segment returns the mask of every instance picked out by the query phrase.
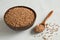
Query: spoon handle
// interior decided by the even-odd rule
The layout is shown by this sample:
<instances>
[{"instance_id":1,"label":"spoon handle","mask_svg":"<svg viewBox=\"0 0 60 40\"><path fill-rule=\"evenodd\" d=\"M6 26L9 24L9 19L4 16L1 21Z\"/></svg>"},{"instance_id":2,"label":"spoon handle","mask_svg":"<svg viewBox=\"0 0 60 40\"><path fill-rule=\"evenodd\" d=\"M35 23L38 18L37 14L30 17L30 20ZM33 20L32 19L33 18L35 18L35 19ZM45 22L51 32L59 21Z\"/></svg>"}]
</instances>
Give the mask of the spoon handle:
<instances>
[{"instance_id":1,"label":"spoon handle","mask_svg":"<svg viewBox=\"0 0 60 40\"><path fill-rule=\"evenodd\" d=\"M49 12L49 13L43 21L42 23L45 24L45 21L52 15L53 11L53 10Z\"/></svg>"}]
</instances>

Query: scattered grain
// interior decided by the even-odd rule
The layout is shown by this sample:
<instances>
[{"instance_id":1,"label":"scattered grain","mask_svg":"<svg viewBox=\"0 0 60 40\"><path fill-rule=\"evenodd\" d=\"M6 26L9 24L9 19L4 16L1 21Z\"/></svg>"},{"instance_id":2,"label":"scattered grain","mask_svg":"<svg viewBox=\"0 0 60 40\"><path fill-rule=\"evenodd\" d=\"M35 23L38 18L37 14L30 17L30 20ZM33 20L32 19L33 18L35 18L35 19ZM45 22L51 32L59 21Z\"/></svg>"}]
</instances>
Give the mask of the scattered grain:
<instances>
[{"instance_id":1,"label":"scattered grain","mask_svg":"<svg viewBox=\"0 0 60 40\"><path fill-rule=\"evenodd\" d=\"M46 29L45 30L47 31L40 33L39 37L42 37L43 39L44 40L53 40L53 36L59 34L57 32L60 26L55 24L56 23L52 24L50 23L45 25Z\"/></svg>"}]
</instances>

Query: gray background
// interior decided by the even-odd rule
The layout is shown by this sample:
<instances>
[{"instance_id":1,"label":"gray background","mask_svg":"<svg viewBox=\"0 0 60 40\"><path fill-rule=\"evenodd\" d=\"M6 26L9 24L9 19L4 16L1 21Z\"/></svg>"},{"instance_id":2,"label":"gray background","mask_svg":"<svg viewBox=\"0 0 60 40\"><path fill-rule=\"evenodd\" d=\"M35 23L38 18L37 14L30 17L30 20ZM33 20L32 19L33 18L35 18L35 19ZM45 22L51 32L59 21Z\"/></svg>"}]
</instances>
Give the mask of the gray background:
<instances>
[{"instance_id":1,"label":"gray background","mask_svg":"<svg viewBox=\"0 0 60 40\"><path fill-rule=\"evenodd\" d=\"M60 25L60 0L0 0L0 40L44 40L40 37L41 38L34 38L32 34L31 33L32 30L31 29L35 27L37 24L41 23L41 22L51 10L54 10L54 12L52 16L45 22L48 23L55 23ZM8 27L7 26L4 22L3 18L4 14L6 11L8 9L14 6L26 6L31 8L34 9L37 15L36 21L35 22L33 26L27 30L18 32L12 30ZM54 36L53 35L53 40L60 40L60 30L59 28L58 35Z\"/></svg>"}]
</instances>

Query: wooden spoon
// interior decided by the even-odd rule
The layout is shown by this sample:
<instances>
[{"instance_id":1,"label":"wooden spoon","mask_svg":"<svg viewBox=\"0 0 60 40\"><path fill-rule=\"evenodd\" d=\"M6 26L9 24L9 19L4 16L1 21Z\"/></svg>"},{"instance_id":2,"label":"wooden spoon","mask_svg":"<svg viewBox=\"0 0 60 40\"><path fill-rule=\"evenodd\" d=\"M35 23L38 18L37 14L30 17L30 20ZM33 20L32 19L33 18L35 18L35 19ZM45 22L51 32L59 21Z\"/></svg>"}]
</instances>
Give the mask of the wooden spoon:
<instances>
[{"instance_id":1,"label":"wooden spoon","mask_svg":"<svg viewBox=\"0 0 60 40\"><path fill-rule=\"evenodd\" d=\"M52 15L53 11L54 10L50 11L49 13L43 21L38 25L34 28L34 30L36 33L43 32L45 28L45 23L48 18Z\"/></svg>"}]
</instances>

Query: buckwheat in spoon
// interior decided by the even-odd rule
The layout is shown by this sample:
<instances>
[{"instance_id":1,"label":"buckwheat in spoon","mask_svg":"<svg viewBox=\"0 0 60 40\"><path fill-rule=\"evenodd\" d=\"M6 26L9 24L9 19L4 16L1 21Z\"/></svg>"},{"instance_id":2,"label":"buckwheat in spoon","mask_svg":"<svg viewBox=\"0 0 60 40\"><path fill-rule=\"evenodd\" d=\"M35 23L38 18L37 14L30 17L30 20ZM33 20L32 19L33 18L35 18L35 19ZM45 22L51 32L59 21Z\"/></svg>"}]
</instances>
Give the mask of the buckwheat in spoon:
<instances>
[{"instance_id":1,"label":"buckwheat in spoon","mask_svg":"<svg viewBox=\"0 0 60 40\"><path fill-rule=\"evenodd\" d=\"M52 15L53 11L53 10L49 12L49 13L43 21L38 25L34 28L34 32L39 33L39 32L43 32L45 28L45 23L48 18Z\"/></svg>"}]
</instances>

